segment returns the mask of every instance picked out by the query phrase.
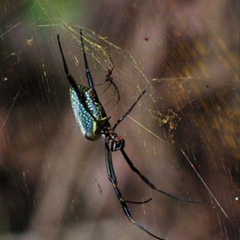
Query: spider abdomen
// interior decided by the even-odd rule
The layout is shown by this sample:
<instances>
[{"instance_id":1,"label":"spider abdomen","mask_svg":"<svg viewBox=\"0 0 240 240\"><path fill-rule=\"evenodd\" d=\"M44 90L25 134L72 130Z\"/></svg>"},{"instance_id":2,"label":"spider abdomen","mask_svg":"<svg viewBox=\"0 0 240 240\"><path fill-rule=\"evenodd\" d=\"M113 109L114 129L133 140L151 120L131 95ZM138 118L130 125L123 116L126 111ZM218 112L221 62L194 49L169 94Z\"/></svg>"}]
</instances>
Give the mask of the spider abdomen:
<instances>
[{"instance_id":1,"label":"spider abdomen","mask_svg":"<svg viewBox=\"0 0 240 240\"><path fill-rule=\"evenodd\" d=\"M82 85L78 85L79 96L73 88L70 88L70 98L73 111L77 122L84 136L88 139L92 141L99 139L101 136L101 130L105 127L109 127L110 125L104 109L97 96L96 91L91 88L86 87Z\"/></svg>"}]
</instances>

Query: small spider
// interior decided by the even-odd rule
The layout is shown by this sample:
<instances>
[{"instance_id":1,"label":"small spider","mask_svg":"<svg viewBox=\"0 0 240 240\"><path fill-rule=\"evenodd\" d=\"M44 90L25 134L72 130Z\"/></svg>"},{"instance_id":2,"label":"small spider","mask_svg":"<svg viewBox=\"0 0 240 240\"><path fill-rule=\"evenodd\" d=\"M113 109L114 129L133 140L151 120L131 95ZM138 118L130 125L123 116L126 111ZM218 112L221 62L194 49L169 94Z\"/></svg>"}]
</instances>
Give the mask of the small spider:
<instances>
[{"instance_id":1,"label":"small spider","mask_svg":"<svg viewBox=\"0 0 240 240\"><path fill-rule=\"evenodd\" d=\"M94 86L98 86L108 83L108 85L106 89L102 92L102 94L106 92L110 87L112 84L114 87L114 96L117 95L117 100L115 104L115 105L120 101L120 97L119 90L116 84L114 83L112 75L114 68L114 64L110 55L109 56L109 67L106 72L105 79L102 83L96 85ZM105 106L112 100L110 99L106 104L105 102Z\"/></svg>"},{"instance_id":2,"label":"small spider","mask_svg":"<svg viewBox=\"0 0 240 240\"><path fill-rule=\"evenodd\" d=\"M84 86L77 83L69 72L62 49L59 34L57 36L65 73L70 84L70 97L73 110L77 123L78 123L83 134L86 138L92 141L96 140L102 137L105 144L105 157L108 177L114 189L116 195L127 218L134 224L148 234L153 237L160 240L165 240L152 233L143 226L134 220L128 206L129 203L137 204L141 204L149 202L151 198L145 201L140 202L128 201L124 199L120 190L118 187L117 177L114 170L112 159L112 152L117 151L121 151L122 154L132 171L136 173L142 180L146 184L152 189L175 199L188 202L197 203L196 201L177 197L163 191L150 182L134 165L124 150L125 145L125 141L122 137L118 136L115 131L117 127L127 116L133 109L145 92L144 90L124 115L120 117L112 128L109 121L110 117L108 117L98 97L98 95L94 87L94 83L89 68L86 56L83 38L82 30L80 30L80 37L86 72L86 76L89 87ZM118 90L111 76L114 66L106 74L106 81L108 81Z\"/></svg>"}]
</instances>

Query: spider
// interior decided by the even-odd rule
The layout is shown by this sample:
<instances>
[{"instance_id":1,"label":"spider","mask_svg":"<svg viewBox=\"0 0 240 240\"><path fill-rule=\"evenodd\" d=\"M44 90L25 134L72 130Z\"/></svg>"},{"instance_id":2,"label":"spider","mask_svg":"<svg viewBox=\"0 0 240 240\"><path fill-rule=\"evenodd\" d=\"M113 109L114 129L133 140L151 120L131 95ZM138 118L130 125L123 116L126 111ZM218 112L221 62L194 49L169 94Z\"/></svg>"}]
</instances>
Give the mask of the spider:
<instances>
[{"instance_id":1,"label":"spider","mask_svg":"<svg viewBox=\"0 0 240 240\"><path fill-rule=\"evenodd\" d=\"M89 140L93 141L97 140L101 137L103 138L105 146L105 158L108 177L112 185L116 195L127 218L134 224L148 234L153 237L160 240L165 240L153 234L142 225L133 219L128 205L129 203L138 204L143 204L149 202L151 198L145 201L140 202L128 201L124 199L118 185L117 177L113 165L112 156L112 152L120 151L128 164L132 171L136 173L144 183L154 190L173 198L182 201L198 203L195 201L174 196L158 188L147 179L134 165L124 150L125 144L125 140L116 133L115 131L117 127L131 112L140 99L144 94L146 90L143 91L128 110L116 122L112 127L109 121L110 117L108 117L103 106L99 100L98 95L95 89L94 84L87 60L83 38L82 30L80 28L80 38L86 72L86 76L88 83L88 87L76 83L76 82L69 72L62 48L59 35L57 35L58 43L66 76L71 86L70 89L70 95L71 103L76 120L84 136ZM106 81L108 81L118 90L111 76L113 67L106 74Z\"/></svg>"},{"instance_id":2,"label":"spider","mask_svg":"<svg viewBox=\"0 0 240 240\"><path fill-rule=\"evenodd\" d=\"M101 85L107 83L108 83L108 84L107 88L103 91L103 93L107 91L111 85L113 85L115 89L114 92L114 96L117 95L117 100L115 104L115 105L120 101L120 97L119 90L116 84L114 83L113 78L112 76L111 76L114 69L114 64L110 55L109 56L109 67L107 71L106 70L105 80L101 83L96 86ZM106 106L110 101L110 100L105 104Z\"/></svg>"}]
</instances>

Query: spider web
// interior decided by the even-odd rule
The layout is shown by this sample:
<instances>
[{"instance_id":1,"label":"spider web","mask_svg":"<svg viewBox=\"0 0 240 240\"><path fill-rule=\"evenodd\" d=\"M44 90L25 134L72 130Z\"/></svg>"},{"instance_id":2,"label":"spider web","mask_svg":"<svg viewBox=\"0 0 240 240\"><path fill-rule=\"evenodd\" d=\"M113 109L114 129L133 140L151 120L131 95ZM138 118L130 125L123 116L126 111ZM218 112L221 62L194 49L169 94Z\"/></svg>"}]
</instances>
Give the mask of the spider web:
<instances>
[{"instance_id":1,"label":"spider web","mask_svg":"<svg viewBox=\"0 0 240 240\"><path fill-rule=\"evenodd\" d=\"M146 92L129 116L117 127L116 132L126 140L126 152L137 168L161 189L175 196L195 199L201 204L191 204L175 200L155 192L143 184L128 167L120 153L113 153L113 160L120 187L126 200L139 201L154 198L151 202L141 205L130 205L133 218L159 237L171 239L238 239L240 226L239 219L239 183L240 165L238 128L240 116L239 105L239 40L235 33L238 26L234 5L223 1L212 1L214 6L180 3L176 1L137 3L130 1L93 3L73 1L23 1L13 9L9 0L1 2L1 27L0 31L1 53L0 72L1 76L0 95L1 104L0 184L0 239L100 239L136 239L152 239L126 220L107 177L104 160L104 145L101 141L91 142L83 137L76 124L70 105L67 79L64 73L56 37L59 33L70 72L78 83L87 86L78 29L83 28L87 57L96 88L112 124L129 108L145 88ZM114 68L112 76L120 92L120 100L118 104L113 85L109 87L104 81L106 72L113 64ZM216 16L224 22L224 30L208 16ZM227 20L220 14L222 9L232 9L226 12ZM231 39L227 36L231 31Z\"/></svg>"}]
</instances>

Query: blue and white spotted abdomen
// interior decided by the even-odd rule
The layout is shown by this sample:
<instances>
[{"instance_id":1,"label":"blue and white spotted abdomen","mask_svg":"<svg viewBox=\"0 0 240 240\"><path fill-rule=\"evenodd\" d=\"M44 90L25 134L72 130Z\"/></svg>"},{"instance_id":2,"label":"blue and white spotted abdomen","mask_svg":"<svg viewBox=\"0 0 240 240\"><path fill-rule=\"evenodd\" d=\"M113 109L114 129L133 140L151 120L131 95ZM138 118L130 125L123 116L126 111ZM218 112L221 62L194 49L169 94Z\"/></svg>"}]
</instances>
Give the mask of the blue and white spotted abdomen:
<instances>
[{"instance_id":1,"label":"blue and white spotted abdomen","mask_svg":"<svg viewBox=\"0 0 240 240\"><path fill-rule=\"evenodd\" d=\"M70 98L73 111L77 122L84 136L88 139L93 141L99 139L101 136L101 131L105 125L106 127L110 126L105 111L98 98L97 94L94 89L90 88L80 85L78 85L79 93L79 97L73 88L70 88Z\"/></svg>"}]
</instances>

